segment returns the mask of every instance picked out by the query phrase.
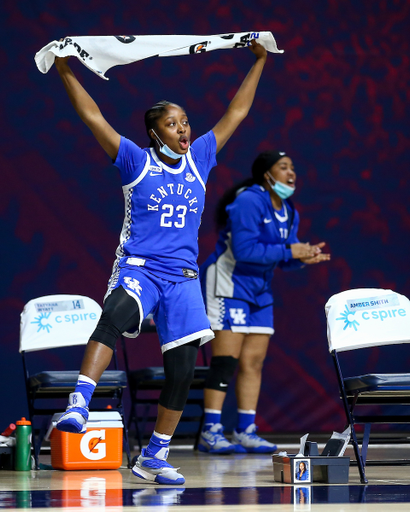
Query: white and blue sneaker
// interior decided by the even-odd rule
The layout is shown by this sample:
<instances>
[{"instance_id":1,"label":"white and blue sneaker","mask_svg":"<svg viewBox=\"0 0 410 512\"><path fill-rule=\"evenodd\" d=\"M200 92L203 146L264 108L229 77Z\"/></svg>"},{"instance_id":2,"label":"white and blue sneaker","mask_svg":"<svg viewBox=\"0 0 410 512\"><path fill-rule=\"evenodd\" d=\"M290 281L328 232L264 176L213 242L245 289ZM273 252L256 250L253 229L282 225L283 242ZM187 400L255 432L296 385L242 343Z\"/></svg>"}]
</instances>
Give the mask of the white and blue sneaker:
<instances>
[{"instance_id":1,"label":"white and blue sneaker","mask_svg":"<svg viewBox=\"0 0 410 512\"><path fill-rule=\"evenodd\" d=\"M267 441L256 435L256 432L258 428L255 424L252 424L247 427L245 431L240 433L236 432L236 430L233 431L232 442L234 446L237 453L272 453L277 450L277 446L274 444Z\"/></svg>"},{"instance_id":2,"label":"white and blue sneaker","mask_svg":"<svg viewBox=\"0 0 410 512\"><path fill-rule=\"evenodd\" d=\"M86 425L89 415L89 410L82 394L78 392L69 394L69 405L68 405L65 413L60 417L55 426L59 430L64 432L77 433L82 434L86 432Z\"/></svg>"},{"instance_id":3,"label":"white and blue sneaker","mask_svg":"<svg viewBox=\"0 0 410 512\"><path fill-rule=\"evenodd\" d=\"M210 429L202 431L201 434L198 446L198 451L214 454L229 454L235 452L235 446L227 440L223 434L223 426L219 423L215 423Z\"/></svg>"},{"instance_id":4,"label":"white and blue sneaker","mask_svg":"<svg viewBox=\"0 0 410 512\"><path fill-rule=\"evenodd\" d=\"M171 488L149 487L151 488L144 488L133 491L132 496L134 506L147 507L167 507L161 510L168 510L168 506L180 504L180 497L185 491L185 487Z\"/></svg>"},{"instance_id":5,"label":"white and blue sneaker","mask_svg":"<svg viewBox=\"0 0 410 512\"><path fill-rule=\"evenodd\" d=\"M145 447L141 452L141 453L132 469L132 473L139 478L160 484L165 484L163 485L172 484L181 485L185 483L185 478L178 471L179 468L175 468L169 464L166 460L159 459L155 457L145 457L146 451Z\"/></svg>"}]
</instances>

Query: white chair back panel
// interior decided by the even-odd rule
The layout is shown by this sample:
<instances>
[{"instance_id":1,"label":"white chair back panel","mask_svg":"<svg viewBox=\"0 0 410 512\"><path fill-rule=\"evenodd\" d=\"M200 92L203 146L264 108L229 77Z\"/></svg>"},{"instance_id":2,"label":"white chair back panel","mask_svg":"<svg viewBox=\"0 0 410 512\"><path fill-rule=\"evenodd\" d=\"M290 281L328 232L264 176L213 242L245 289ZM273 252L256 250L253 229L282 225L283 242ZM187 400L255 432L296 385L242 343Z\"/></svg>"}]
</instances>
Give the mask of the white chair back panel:
<instances>
[{"instance_id":1,"label":"white chair back panel","mask_svg":"<svg viewBox=\"0 0 410 512\"><path fill-rule=\"evenodd\" d=\"M101 307L94 300L84 296L59 294L40 297L29 301L25 306L21 314L20 333L20 351L31 351L86 344L90 336L94 330L101 314Z\"/></svg>"},{"instance_id":2,"label":"white chair back panel","mask_svg":"<svg viewBox=\"0 0 410 512\"><path fill-rule=\"evenodd\" d=\"M410 342L410 302L408 298L391 290L367 288L349 290L333 295L324 306L327 319L327 333L330 352L334 350L343 351L374 346Z\"/></svg>"}]
</instances>

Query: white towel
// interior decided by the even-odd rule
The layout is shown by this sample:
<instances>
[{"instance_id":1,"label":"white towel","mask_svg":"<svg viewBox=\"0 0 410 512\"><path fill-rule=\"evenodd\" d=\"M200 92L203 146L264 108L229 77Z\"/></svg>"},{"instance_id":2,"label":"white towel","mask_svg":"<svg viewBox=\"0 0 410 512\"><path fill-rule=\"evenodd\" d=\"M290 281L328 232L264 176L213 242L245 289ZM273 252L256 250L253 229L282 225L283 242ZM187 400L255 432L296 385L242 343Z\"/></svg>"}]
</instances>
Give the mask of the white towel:
<instances>
[{"instance_id":1,"label":"white towel","mask_svg":"<svg viewBox=\"0 0 410 512\"><path fill-rule=\"evenodd\" d=\"M83 64L102 78L108 80L104 73L112 67L118 65L124 65L154 56L164 57L193 54L220 49L226 49L250 46L250 40L255 39L268 51L274 53L283 53L283 50L279 50L271 32L243 32L208 36L182 35L125 36L91 36L67 37L62 41L52 41L35 54L35 61L38 68L42 73L47 73L54 63L55 57L76 56Z\"/></svg>"}]
</instances>

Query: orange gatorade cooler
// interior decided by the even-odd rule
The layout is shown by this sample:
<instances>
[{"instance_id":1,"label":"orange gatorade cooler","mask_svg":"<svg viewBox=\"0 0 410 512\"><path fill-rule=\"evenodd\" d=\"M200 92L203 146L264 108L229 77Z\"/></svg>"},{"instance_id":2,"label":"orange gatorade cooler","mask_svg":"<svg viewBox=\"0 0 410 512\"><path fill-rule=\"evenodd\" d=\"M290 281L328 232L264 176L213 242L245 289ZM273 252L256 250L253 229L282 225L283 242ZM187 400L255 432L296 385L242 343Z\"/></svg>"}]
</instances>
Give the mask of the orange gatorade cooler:
<instances>
[{"instance_id":1,"label":"orange gatorade cooler","mask_svg":"<svg viewBox=\"0 0 410 512\"><path fill-rule=\"evenodd\" d=\"M100 412L90 412L85 434L77 434L58 431L53 425L63 413L54 414L51 426L46 437L50 439L51 451L51 464L54 469L71 470L114 469L118 469L122 463L122 452L123 426L121 415L116 411L104 411Z\"/></svg>"}]
</instances>

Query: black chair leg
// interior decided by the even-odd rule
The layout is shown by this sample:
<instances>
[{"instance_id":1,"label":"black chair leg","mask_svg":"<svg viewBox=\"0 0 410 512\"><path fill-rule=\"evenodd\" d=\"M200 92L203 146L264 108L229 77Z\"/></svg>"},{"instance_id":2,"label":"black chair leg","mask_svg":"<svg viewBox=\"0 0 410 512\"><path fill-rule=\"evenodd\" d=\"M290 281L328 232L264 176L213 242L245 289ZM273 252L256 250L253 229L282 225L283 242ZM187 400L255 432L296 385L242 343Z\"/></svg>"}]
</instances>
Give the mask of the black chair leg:
<instances>
[{"instance_id":1,"label":"black chair leg","mask_svg":"<svg viewBox=\"0 0 410 512\"><path fill-rule=\"evenodd\" d=\"M144 412L142 418L141 425L139 428L139 437L140 451L142 448L142 442L144 437L147 421L148 423L150 409L151 405L147 403L144 407ZM136 416L136 425L138 422L138 416Z\"/></svg>"},{"instance_id":2,"label":"black chair leg","mask_svg":"<svg viewBox=\"0 0 410 512\"><path fill-rule=\"evenodd\" d=\"M135 435L139 448L140 452L142 449L142 438L140 428L139 428L137 412L136 408L136 404L133 400L131 407L128 422L128 429L130 432L131 426L131 424L134 423L135 429Z\"/></svg>"},{"instance_id":3,"label":"black chair leg","mask_svg":"<svg viewBox=\"0 0 410 512\"><path fill-rule=\"evenodd\" d=\"M366 466L367 454L370 436L371 425L370 423L366 423L364 427L364 431L361 450L361 454L364 468Z\"/></svg>"},{"instance_id":4,"label":"black chair leg","mask_svg":"<svg viewBox=\"0 0 410 512\"><path fill-rule=\"evenodd\" d=\"M131 462L131 455L129 443L128 432L128 426L125 420L125 417L123 413L122 406L120 412L123 424L123 440L124 446L127 456L127 467L130 468L132 467Z\"/></svg>"},{"instance_id":5,"label":"black chair leg","mask_svg":"<svg viewBox=\"0 0 410 512\"><path fill-rule=\"evenodd\" d=\"M205 417L205 413L203 410L202 415L199 423L199 427L198 430L196 434L194 446L194 450L197 451L200 438L200 437L203 427Z\"/></svg>"},{"instance_id":6,"label":"black chair leg","mask_svg":"<svg viewBox=\"0 0 410 512\"><path fill-rule=\"evenodd\" d=\"M39 469L39 457L41 449L42 443L46 434L49 417L44 417L37 437L35 436L34 425L32 425L32 444L34 455L35 469Z\"/></svg>"},{"instance_id":7,"label":"black chair leg","mask_svg":"<svg viewBox=\"0 0 410 512\"><path fill-rule=\"evenodd\" d=\"M40 430L37 437L36 441L34 441L34 434L33 434L34 456L35 467L36 469L40 469L39 457L40 456L41 446L42 445L47 432L48 427L48 423L50 418L49 416L45 416L42 421L41 424Z\"/></svg>"},{"instance_id":8,"label":"black chair leg","mask_svg":"<svg viewBox=\"0 0 410 512\"><path fill-rule=\"evenodd\" d=\"M124 442L125 449L127 456L127 466L130 470L132 467L131 458L131 454L130 449L128 435L128 430L124 422L123 438Z\"/></svg>"},{"instance_id":9,"label":"black chair leg","mask_svg":"<svg viewBox=\"0 0 410 512\"><path fill-rule=\"evenodd\" d=\"M352 413L354 407L355 401L351 409L349 406L343 379L342 373L339 362L336 352L333 352L332 354L335 367L338 379L341 396L345 412L348 425L350 425L351 429L351 437L360 475L361 483L365 484L369 483L365 475L365 471L362 457L360 451L355 430L354 425L354 419Z\"/></svg>"},{"instance_id":10,"label":"black chair leg","mask_svg":"<svg viewBox=\"0 0 410 512\"><path fill-rule=\"evenodd\" d=\"M35 469L38 470L39 468L39 456L41 445L41 440L39 443L39 439L35 437L34 430L33 428L32 437L32 446L34 459L35 465Z\"/></svg>"},{"instance_id":11,"label":"black chair leg","mask_svg":"<svg viewBox=\"0 0 410 512\"><path fill-rule=\"evenodd\" d=\"M138 444L140 452L142 449L142 439L141 430L139 426L137 410L137 405L135 399L133 399L131 405L129 417L128 422L128 429L130 432L131 426L131 424L134 423L135 429L135 434Z\"/></svg>"},{"instance_id":12,"label":"black chair leg","mask_svg":"<svg viewBox=\"0 0 410 512\"><path fill-rule=\"evenodd\" d=\"M354 426L355 425L351 424L351 433L353 446L358 466L359 473L361 482L362 484L366 484L369 482L368 481L365 474L365 468L363 462L362 455L361 455Z\"/></svg>"}]
</instances>

